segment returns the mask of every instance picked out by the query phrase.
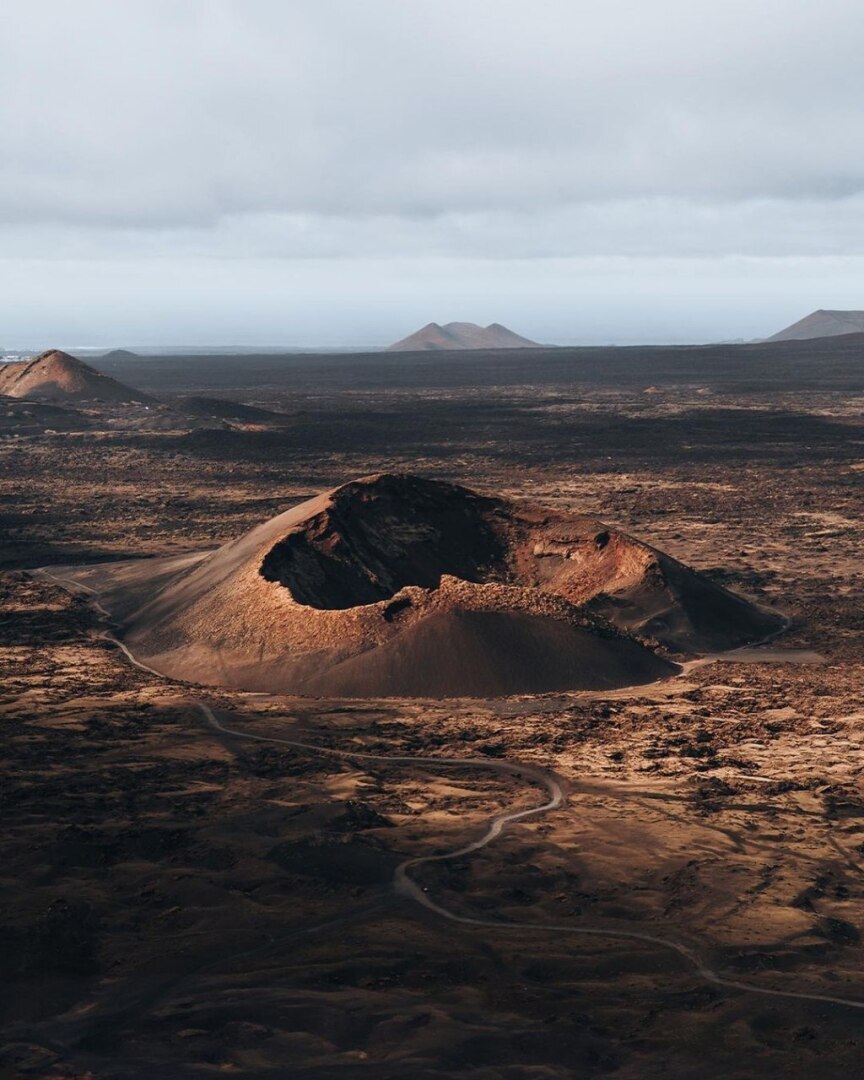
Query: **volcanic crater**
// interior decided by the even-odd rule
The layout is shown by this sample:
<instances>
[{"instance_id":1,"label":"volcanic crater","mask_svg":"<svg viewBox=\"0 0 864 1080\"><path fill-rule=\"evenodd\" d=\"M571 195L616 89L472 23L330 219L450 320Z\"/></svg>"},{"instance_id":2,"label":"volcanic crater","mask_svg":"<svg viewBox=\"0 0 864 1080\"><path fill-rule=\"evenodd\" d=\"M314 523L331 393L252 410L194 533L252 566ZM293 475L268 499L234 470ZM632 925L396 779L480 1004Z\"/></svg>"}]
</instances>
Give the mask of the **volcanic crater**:
<instances>
[{"instance_id":1,"label":"volcanic crater","mask_svg":"<svg viewBox=\"0 0 864 1080\"><path fill-rule=\"evenodd\" d=\"M591 517L478 494L464 487L406 474L381 474L351 482L274 518L212 554L77 570L77 580L99 594L130 648L149 665L171 676L245 689L319 696L477 696L620 687L648 683L677 672L674 655L721 651L763 639L782 628L782 618L723 588L673 558Z\"/></svg>"}]
</instances>

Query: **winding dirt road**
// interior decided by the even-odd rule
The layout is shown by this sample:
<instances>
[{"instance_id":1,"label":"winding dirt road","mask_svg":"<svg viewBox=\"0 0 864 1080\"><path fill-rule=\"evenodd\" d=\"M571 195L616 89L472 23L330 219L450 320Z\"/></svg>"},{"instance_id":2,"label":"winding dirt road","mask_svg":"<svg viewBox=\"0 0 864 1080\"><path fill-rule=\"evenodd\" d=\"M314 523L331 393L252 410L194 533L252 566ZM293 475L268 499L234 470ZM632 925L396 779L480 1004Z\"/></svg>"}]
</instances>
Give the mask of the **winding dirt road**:
<instances>
[{"instance_id":1,"label":"winding dirt road","mask_svg":"<svg viewBox=\"0 0 864 1080\"><path fill-rule=\"evenodd\" d=\"M426 864L458 858L486 848L510 825L556 811L566 803L562 782L551 772L525 763L490 760L486 758L457 758L405 755L385 755L341 749L274 736L266 736L226 725L219 717L233 715L196 699L189 699L212 730L234 738L284 746L310 753L341 760L427 768L431 770L479 768L516 777L545 788L548 798L537 806L503 813L491 819L482 835L474 841L444 853L409 858L396 867L392 882L395 893L410 899L449 922L487 930L578 935L641 942L669 951L684 959L701 979L719 987L767 997L830 1004L864 1011L864 1001L833 995L774 989L726 978L705 964L693 948L669 938L644 932L594 927L577 927L556 923L530 923L482 919L453 912L436 902L410 873ZM114 644L134 666L161 678L166 678L136 658L123 642L106 631L100 636ZM41 568L38 573L71 591L93 592L88 587L71 580L65 580ZM94 600L95 608L103 615L109 614Z\"/></svg>"},{"instance_id":2,"label":"winding dirt road","mask_svg":"<svg viewBox=\"0 0 864 1080\"><path fill-rule=\"evenodd\" d=\"M490 761L486 759L380 755L354 751L345 751L294 740L256 734L225 726L208 705L197 700L196 705L209 725L218 732L237 738L272 743L339 759L425 767L432 769L481 768L526 778L546 788L550 798L538 806L497 816L489 822L485 831L478 839L451 851L431 856L413 857L399 864L394 871L393 885L396 892L409 898L448 921L463 925L499 931L510 930L580 935L643 942L673 952L687 961L699 977L717 986L770 997L826 1003L864 1010L864 1001L837 996L773 989L725 978L705 964L694 950L686 945L661 936L634 931L572 926L554 923L530 923L482 919L458 914L435 902L409 872L425 864L457 858L477 851L487 846L503 833L509 824L546 814L563 806L566 801L562 785L552 773L526 764Z\"/></svg>"}]
</instances>

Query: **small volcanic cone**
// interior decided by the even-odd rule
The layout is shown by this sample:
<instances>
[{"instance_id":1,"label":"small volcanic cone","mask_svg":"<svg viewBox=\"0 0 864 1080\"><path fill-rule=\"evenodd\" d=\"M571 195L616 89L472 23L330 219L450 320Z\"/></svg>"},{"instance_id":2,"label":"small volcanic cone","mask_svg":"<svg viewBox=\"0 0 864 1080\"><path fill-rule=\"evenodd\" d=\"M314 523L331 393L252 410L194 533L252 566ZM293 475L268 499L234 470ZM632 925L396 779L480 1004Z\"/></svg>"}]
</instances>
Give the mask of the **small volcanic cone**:
<instances>
[{"instance_id":1,"label":"small volcanic cone","mask_svg":"<svg viewBox=\"0 0 864 1080\"><path fill-rule=\"evenodd\" d=\"M110 351L104 354L100 358L102 362L108 361L112 362L119 361L124 361L140 359L139 355L127 349L119 348Z\"/></svg>"},{"instance_id":2,"label":"small volcanic cone","mask_svg":"<svg viewBox=\"0 0 864 1080\"><path fill-rule=\"evenodd\" d=\"M176 677L254 690L340 696L478 696L627 686L650 682L675 672L678 668L639 637L653 638L674 650L696 652L729 648L763 638L782 627L782 619L731 593L660 552L592 518L480 495L455 485L397 473L356 480L287 511L205 557L113 565L88 571L87 582L123 626L128 645L150 666Z\"/></svg>"},{"instance_id":3,"label":"small volcanic cone","mask_svg":"<svg viewBox=\"0 0 864 1080\"><path fill-rule=\"evenodd\" d=\"M8 362L0 366L0 394L10 397L52 401L75 400L94 400L108 402L151 401L147 396L120 383L65 352L56 349L47 351L27 361Z\"/></svg>"}]
</instances>

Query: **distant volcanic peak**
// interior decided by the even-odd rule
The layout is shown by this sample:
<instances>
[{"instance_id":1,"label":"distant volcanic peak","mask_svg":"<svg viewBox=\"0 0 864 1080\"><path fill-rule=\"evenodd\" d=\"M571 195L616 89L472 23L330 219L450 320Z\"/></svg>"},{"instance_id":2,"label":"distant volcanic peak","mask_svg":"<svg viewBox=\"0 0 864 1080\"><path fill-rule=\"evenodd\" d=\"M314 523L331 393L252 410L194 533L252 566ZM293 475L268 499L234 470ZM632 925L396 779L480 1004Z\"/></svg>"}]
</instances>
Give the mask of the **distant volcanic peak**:
<instances>
[{"instance_id":1,"label":"distant volcanic peak","mask_svg":"<svg viewBox=\"0 0 864 1080\"><path fill-rule=\"evenodd\" d=\"M442 325L432 321L420 330L390 346L390 351L413 351L522 348L537 347L536 343L513 332L499 323L493 323L486 327L469 322L452 322Z\"/></svg>"},{"instance_id":2,"label":"distant volcanic peak","mask_svg":"<svg viewBox=\"0 0 864 1080\"><path fill-rule=\"evenodd\" d=\"M127 349L120 348L109 351L100 358L103 360L109 360L113 361L118 360L139 359L138 355L132 351Z\"/></svg>"},{"instance_id":3,"label":"distant volcanic peak","mask_svg":"<svg viewBox=\"0 0 864 1080\"><path fill-rule=\"evenodd\" d=\"M13 397L56 400L71 399L91 399L116 402L136 400L140 401L149 400L146 396L129 388L94 369L82 361L58 349L50 349L25 362L11 362L0 367L0 393Z\"/></svg>"},{"instance_id":4,"label":"distant volcanic peak","mask_svg":"<svg viewBox=\"0 0 864 1080\"><path fill-rule=\"evenodd\" d=\"M864 332L864 310L840 310L818 309L802 319L778 332L767 340L772 341L808 340L823 337L831 337Z\"/></svg>"}]
</instances>

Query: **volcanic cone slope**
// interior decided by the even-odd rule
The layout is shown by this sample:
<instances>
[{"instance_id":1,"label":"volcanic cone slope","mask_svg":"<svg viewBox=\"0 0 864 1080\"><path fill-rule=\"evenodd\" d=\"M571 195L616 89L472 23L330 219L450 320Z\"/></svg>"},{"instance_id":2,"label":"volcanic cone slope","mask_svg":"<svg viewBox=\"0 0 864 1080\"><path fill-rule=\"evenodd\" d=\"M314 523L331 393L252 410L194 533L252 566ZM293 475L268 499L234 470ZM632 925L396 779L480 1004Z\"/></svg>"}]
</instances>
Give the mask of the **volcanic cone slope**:
<instances>
[{"instance_id":1,"label":"volcanic cone slope","mask_svg":"<svg viewBox=\"0 0 864 1080\"><path fill-rule=\"evenodd\" d=\"M149 397L118 382L63 351L54 349L45 352L24 362L16 361L0 365L0 393L9 397L45 400L93 400L109 402L151 401Z\"/></svg>"},{"instance_id":2,"label":"volcanic cone slope","mask_svg":"<svg viewBox=\"0 0 864 1080\"><path fill-rule=\"evenodd\" d=\"M343 696L481 696L643 684L672 673L678 668L639 637L652 638L674 650L702 652L729 648L762 638L781 627L780 616L761 610L658 551L589 517L483 496L458 486L402 474L362 478L296 507L195 562L115 566L100 571L102 601L122 623L129 646L156 669L178 677L257 690Z\"/></svg>"}]
</instances>

